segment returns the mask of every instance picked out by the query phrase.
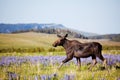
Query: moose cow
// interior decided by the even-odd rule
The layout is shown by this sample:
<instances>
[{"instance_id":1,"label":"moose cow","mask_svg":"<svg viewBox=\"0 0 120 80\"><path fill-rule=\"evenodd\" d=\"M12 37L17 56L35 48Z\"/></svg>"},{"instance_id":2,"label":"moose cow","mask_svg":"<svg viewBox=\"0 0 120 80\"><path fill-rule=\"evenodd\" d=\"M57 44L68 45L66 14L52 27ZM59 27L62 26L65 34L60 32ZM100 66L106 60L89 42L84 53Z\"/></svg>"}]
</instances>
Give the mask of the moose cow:
<instances>
[{"instance_id":1,"label":"moose cow","mask_svg":"<svg viewBox=\"0 0 120 80\"><path fill-rule=\"evenodd\" d=\"M56 35L60 38L54 42L53 45L55 47L59 46L63 46L66 52L67 57L65 58L59 66L58 69L62 67L61 66L65 63L69 61L74 57L75 57L77 61L78 69L80 69L81 63L80 57L81 58L86 58L91 56L92 58L93 63L91 63L90 67L87 69L91 70L94 65L95 67L96 62L97 64L96 57L98 57L101 61L102 59L104 67L106 67L106 63L107 63L106 59L102 56L101 52L102 48L102 45L100 43L96 42L82 43L76 40L69 40L65 38L69 35L68 34L64 35L66 36Z\"/></svg>"}]
</instances>

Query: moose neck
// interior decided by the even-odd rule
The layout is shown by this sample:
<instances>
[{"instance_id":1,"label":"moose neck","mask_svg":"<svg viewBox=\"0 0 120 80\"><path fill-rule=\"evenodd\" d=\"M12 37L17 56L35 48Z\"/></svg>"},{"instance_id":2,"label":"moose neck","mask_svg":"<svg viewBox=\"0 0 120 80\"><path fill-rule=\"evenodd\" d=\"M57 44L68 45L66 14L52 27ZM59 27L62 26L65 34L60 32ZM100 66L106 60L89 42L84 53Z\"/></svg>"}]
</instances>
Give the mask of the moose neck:
<instances>
[{"instance_id":1,"label":"moose neck","mask_svg":"<svg viewBox=\"0 0 120 80\"><path fill-rule=\"evenodd\" d=\"M64 42L63 46L66 51L69 46L70 41L67 39L66 38L65 44Z\"/></svg>"}]
</instances>

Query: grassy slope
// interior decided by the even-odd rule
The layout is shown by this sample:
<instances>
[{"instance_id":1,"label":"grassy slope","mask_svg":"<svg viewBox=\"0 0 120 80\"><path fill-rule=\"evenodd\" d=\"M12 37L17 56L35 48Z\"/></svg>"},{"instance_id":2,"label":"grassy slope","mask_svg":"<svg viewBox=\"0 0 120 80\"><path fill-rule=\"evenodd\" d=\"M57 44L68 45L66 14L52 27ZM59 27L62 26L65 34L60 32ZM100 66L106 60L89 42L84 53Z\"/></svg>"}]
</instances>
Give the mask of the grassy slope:
<instances>
[{"instance_id":1,"label":"grassy slope","mask_svg":"<svg viewBox=\"0 0 120 80\"><path fill-rule=\"evenodd\" d=\"M52 44L57 38L55 34L47 34L41 33L27 32L29 33L25 33L11 34L0 34L0 48L12 48L10 47L19 48L27 48L38 47L42 47L46 48L53 47L51 46ZM99 42L103 45L114 46L120 46L120 42L116 42L105 40L89 40L77 39L75 40L79 40L81 42L89 42L94 41ZM74 38L69 38L72 39Z\"/></svg>"},{"instance_id":2,"label":"grassy slope","mask_svg":"<svg viewBox=\"0 0 120 80\"><path fill-rule=\"evenodd\" d=\"M39 33L28 32L30 33L25 33L11 34L0 34L0 48L8 48L12 47L17 48L24 48L39 47L46 47L46 48L50 47L52 43L55 39L56 38L58 38L54 36L56 35L52 35Z\"/></svg>"}]
</instances>

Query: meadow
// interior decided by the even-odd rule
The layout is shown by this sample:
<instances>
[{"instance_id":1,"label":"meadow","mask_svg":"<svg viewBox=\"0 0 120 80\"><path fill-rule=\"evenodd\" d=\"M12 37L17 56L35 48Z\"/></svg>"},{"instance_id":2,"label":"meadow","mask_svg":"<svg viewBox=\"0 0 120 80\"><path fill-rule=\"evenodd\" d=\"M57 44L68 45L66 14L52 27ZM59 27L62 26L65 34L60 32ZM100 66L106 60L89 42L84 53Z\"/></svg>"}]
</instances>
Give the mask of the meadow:
<instances>
[{"instance_id":1,"label":"meadow","mask_svg":"<svg viewBox=\"0 0 120 80\"><path fill-rule=\"evenodd\" d=\"M57 34L51 34L39 33L31 32L27 32L25 33L9 34L0 34L0 52L3 52L1 51L6 52L4 51L8 52L6 51L11 52L15 52L13 51L18 52L23 51L24 53L24 51L28 52L32 52L32 51L35 52L47 51L54 50L52 51L56 50L60 51L60 50L64 51L64 49L60 47L56 48L54 48L52 47L52 43L57 39L58 39L56 35ZM120 42L117 42L104 39L100 40L102 39L98 40L86 39L72 38L69 36L68 35L68 39L72 40L74 40L72 39L77 40L83 43L88 42L98 42L102 44L103 46L103 50L120 50ZM29 51L30 49L31 51ZM38 51L37 50L38 48Z\"/></svg>"},{"instance_id":2,"label":"meadow","mask_svg":"<svg viewBox=\"0 0 120 80\"><path fill-rule=\"evenodd\" d=\"M76 59L74 59L67 63L60 69L58 70L57 68L60 63L65 57L63 54L63 56L57 55L56 56L50 55L51 54L50 52L49 56L43 56L41 55L37 56L33 55L21 56L4 56L0 57L0 79L3 80L38 80L119 80L120 78L120 55L104 54L104 57L107 58L108 62L108 64L107 69L103 69L102 62L98 59L97 58L98 64L90 71L89 72L88 67L92 61L91 58L82 58L81 61L82 63L81 70L78 70L77 67Z\"/></svg>"},{"instance_id":3,"label":"meadow","mask_svg":"<svg viewBox=\"0 0 120 80\"><path fill-rule=\"evenodd\" d=\"M54 48L53 49L52 44L57 38L55 34L47 34L30 32L28 33L8 34L0 34L0 80L120 80L120 42L116 42L107 40L88 40L73 38L69 38L71 39L75 39L80 41L81 42L88 42L95 41L100 42L103 46L103 55L107 60L108 62L107 69L104 69L102 63L98 58L97 60L98 62L96 66L90 71L89 72L88 67L92 61L93 60L89 57L90 58L83 58L81 59L82 63L81 70L78 70L77 68L76 59L74 59L64 65L63 66L61 69L57 69L61 61L66 57L64 49L62 47Z\"/></svg>"}]
</instances>

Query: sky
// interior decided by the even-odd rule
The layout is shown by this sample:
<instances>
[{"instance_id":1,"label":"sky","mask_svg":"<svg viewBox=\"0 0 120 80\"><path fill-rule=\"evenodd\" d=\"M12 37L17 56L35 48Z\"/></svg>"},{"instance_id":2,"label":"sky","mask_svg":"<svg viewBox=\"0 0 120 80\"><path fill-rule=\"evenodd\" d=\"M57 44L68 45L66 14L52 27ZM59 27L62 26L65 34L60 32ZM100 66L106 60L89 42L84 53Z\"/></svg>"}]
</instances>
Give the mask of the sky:
<instances>
[{"instance_id":1,"label":"sky","mask_svg":"<svg viewBox=\"0 0 120 80\"><path fill-rule=\"evenodd\" d=\"M82 31L96 33L101 34L120 33L120 0L0 0L0 23L13 23L11 24L18 23L51 23L62 24L67 27L70 28Z\"/></svg>"}]
</instances>

